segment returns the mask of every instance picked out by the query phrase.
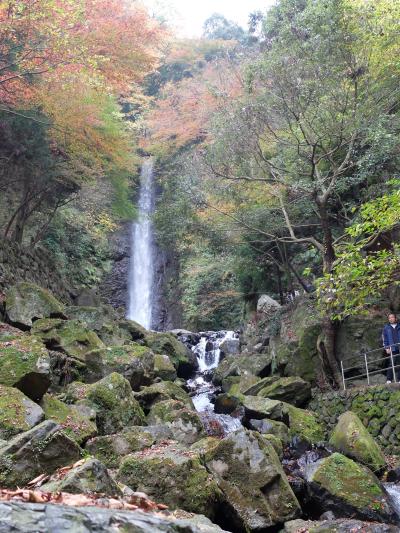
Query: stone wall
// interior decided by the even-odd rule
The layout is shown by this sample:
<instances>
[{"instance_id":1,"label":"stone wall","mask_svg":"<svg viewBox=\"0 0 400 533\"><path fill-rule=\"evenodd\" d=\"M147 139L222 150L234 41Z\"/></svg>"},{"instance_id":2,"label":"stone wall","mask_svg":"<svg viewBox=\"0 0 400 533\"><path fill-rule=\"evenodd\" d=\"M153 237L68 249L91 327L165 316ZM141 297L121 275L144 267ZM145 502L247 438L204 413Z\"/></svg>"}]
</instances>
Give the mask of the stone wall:
<instances>
[{"instance_id":1,"label":"stone wall","mask_svg":"<svg viewBox=\"0 0 400 533\"><path fill-rule=\"evenodd\" d=\"M26 248L12 242L0 240L0 294L9 287L20 281L28 281L33 282L51 291L57 298L66 303L70 303L74 296L74 291L62 277L58 274L56 266L49 256L49 251L39 247L32 249Z\"/></svg>"},{"instance_id":2,"label":"stone wall","mask_svg":"<svg viewBox=\"0 0 400 533\"><path fill-rule=\"evenodd\" d=\"M360 387L343 391L332 392L324 394L317 394L310 403L309 408L317 413L318 418L325 422L330 430L334 427L339 416L344 412L350 410L358 415L371 434L388 453L400 453L400 383L382 386Z\"/></svg>"}]
</instances>

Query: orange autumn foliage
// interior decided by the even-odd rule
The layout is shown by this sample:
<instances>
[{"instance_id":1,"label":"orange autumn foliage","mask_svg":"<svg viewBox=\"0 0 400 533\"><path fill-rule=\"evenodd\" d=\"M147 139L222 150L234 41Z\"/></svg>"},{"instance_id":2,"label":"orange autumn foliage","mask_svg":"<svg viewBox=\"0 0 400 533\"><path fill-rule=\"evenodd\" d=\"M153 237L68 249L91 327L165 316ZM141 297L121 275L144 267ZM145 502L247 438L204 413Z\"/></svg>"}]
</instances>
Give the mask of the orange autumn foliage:
<instances>
[{"instance_id":1,"label":"orange autumn foliage","mask_svg":"<svg viewBox=\"0 0 400 533\"><path fill-rule=\"evenodd\" d=\"M186 78L175 84L171 82L165 86L161 97L150 114L148 122L152 135L152 143L165 143L172 148L178 149L188 144L202 142L209 138L209 130L208 126L214 112L222 106L242 93L243 86L241 77L232 73L232 65L227 59L220 59L212 63L208 63L204 69L192 78Z\"/></svg>"}]
</instances>

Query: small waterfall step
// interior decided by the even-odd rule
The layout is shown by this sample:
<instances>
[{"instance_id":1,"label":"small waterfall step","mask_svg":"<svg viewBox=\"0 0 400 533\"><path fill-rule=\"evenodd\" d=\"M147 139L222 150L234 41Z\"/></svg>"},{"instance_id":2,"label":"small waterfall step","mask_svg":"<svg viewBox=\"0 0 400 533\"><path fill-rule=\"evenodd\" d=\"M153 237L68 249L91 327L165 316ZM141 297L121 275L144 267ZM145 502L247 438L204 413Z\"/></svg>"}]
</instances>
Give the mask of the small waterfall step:
<instances>
[{"instance_id":1,"label":"small waterfall step","mask_svg":"<svg viewBox=\"0 0 400 533\"><path fill-rule=\"evenodd\" d=\"M193 378L187 381L187 387L192 393L192 399L196 409L199 413L208 432L219 436L223 436L242 427L241 420L230 415L216 414L214 411L214 405L212 401L220 390L212 383L212 376L213 372L220 362L222 354L222 347L228 345L231 352L237 353L239 346L239 337L237 333L233 331L219 331L217 332L202 332L197 335L196 341L193 345L193 335L191 338L187 337L186 342L188 346L196 356L199 366L199 370ZM184 335L180 339L185 342Z\"/></svg>"}]
</instances>

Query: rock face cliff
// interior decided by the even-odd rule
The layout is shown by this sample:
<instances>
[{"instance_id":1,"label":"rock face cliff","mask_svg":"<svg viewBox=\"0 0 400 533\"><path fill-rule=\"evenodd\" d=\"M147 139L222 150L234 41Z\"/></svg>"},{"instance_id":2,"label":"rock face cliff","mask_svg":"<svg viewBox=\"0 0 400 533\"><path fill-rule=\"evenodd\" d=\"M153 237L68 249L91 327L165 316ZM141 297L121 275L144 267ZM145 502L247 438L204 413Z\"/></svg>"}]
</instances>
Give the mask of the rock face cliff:
<instances>
[{"instance_id":1,"label":"rock face cliff","mask_svg":"<svg viewBox=\"0 0 400 533\"><path fill-rule=\"evenodd\" d=\"M154 249L154 276L152 305L153 309L153 321L152 328L159 331L177 328L181 326L181 312L178 295L176 293L176 287L172 287L172 280L176 280L178 265L173 253L167 250L161 249L155 242ZM112 269L100 285L99 291L104 300L116 309L121 308L125 314L128 303L128 280L132 254L131 233L131 223L127 223L111 236L111 253Z\"/></svg>"},{"instance_id":2,"label":"rock face cliff","mask_svg":"<svg viewBox=\"0 0 400 533\"><path fill-rule=\"evenodd\" d=\"M128 276L131 253L131 243L130 238L131 228L129 223L126 223L110 237L110 258L112 262L112 269L100 285L99 290L104 299L115 308L121 308L125 311L127 306L128 290Z\"/></svg>"},{"instance_id":3,"label":"rock face cliff","mask_svg":"<svg viewBox=\"0 0 400 533\"><path fill-rule=\"evenodd\" d=\"M67 303L71 301L75 295L75 290L58 274L57 267L51 259L47 250L37 247L34 249L23 247L16 243L5 240L0 240L0 293L10 286L17 282L24 281L36 283L49 290L63 301Z\"/></svg>"}]
</instances>

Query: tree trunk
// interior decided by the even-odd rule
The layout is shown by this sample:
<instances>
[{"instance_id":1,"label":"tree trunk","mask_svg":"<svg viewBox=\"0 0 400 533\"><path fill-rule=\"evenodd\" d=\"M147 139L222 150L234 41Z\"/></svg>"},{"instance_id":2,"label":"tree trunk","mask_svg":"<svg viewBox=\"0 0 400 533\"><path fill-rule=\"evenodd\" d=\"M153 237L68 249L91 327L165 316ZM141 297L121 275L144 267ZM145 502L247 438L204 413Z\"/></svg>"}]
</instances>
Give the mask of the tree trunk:
<instances>
[{"instance_id":1,"label":"tree trunk","mask_svg":"<svg viewBox=\"0 0 400 533\"><path fill-rule=\"evenodd\" d=\"M318 344L318 349L322 358L326 361L329 368L333 384L339 387L341 382L341 375L336 355L336 322L333 321L330 316L325 316L322 323L322 334ZM317 201L319 216L323 233L323 244L324 248L323 257L323 268L324 274L328 274L332 272L333 265L335 258L335 252L333 244L333 238L328 215L326 208L326 203Z\"/></svg>"},{"instance_id":2,"label":"tree trunk","mask_svg":"<svg viewBox=\"0 0 400 533\"><path fill-rule=\"evenodd\" d=\"M283 305L285 304L285 300L282 285L282 278L281 271L278 265L276 265L277 279L278 289L280 300L281 305Z\"/></svg>"}]
</instances>

